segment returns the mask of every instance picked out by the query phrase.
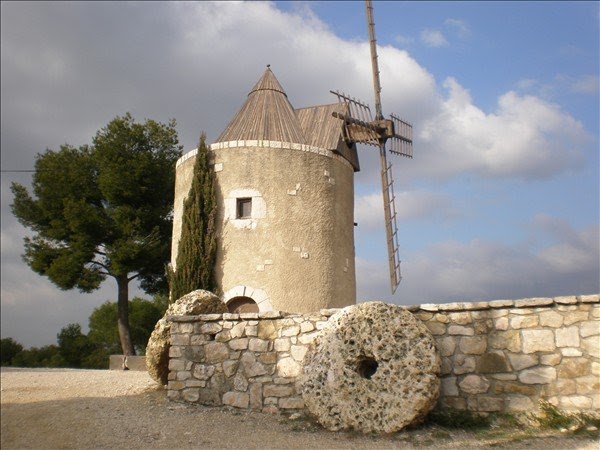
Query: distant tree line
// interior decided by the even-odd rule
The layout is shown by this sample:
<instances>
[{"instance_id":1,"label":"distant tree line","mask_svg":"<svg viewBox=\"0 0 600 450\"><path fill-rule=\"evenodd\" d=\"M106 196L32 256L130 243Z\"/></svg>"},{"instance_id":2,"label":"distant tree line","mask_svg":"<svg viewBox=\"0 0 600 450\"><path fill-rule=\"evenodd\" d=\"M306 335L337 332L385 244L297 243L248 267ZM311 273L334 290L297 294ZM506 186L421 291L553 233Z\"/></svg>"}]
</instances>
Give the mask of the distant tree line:
<instances>
[{"instance_id":1,"label":"distant tree line","mask_svg":"<svg viewBox=\"0 0 600 450\"><path fill-rule=\"evenodd\" d=\"M24 349L22 345L10 337L1 339L0 346L1 365L19 367L58 367L100 369L108 369L109 354L121 354L121 345L117 323L118 308L116 302L107 301L93 311L89 318L89 334L83 334L80 324L70 324L62 328L57 336L57 345L47 345L39 348L35 347ZM156 323L163 315L168 305L168 296L157 295L151 300L136 297L130 301L129 314L132 341L137 353L143 355L150 335Z\"/></svg>"}]
</instances>

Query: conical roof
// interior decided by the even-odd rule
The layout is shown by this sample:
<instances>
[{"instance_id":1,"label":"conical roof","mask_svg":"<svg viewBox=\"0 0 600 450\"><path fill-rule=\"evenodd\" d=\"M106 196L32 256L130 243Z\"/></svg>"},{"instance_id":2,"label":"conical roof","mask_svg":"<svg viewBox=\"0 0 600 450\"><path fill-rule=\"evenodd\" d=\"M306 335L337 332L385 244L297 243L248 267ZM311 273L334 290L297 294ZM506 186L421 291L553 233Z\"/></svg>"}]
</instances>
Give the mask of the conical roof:
<instances>
[{"instance_id":1,"label":"conical roof","mask_svg":"<svg viewBox=\"0 0 600 450\"><path fill-rule=\"evenodd\" d=\"M263 75L249 93L246 101L229 124L215 142L220 142L244 140L267 140L298 143L305 143L305 137L295 112L287 97L285 92L268 65Z\"/></svg>"}]
</instances>

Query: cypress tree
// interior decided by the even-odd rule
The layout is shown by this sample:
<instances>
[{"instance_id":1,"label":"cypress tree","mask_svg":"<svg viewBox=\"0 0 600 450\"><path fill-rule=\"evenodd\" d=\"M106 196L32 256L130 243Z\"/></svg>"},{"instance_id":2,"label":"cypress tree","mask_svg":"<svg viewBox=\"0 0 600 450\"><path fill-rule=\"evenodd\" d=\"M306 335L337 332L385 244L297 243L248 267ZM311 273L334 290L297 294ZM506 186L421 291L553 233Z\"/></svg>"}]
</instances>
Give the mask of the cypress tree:
<instances>
[{"instance_id":1,"label":"cypress tree","mask_svg":"<svg viewBox=\"0 0 600 450\"><path fill-rule=\"evenodd\" d=\"M200 289L216 292L218 287L215 278L215 266L217 246L216 214L217 206L215 191L215 175L209 163L209 150L205 142L205 136L202 132L199 143L193 171L193 179L189 193L184 202L181 233L176 261L176 271L170 270L170 286L172 302L193 290Z\"/></svg>"}]
</instances>

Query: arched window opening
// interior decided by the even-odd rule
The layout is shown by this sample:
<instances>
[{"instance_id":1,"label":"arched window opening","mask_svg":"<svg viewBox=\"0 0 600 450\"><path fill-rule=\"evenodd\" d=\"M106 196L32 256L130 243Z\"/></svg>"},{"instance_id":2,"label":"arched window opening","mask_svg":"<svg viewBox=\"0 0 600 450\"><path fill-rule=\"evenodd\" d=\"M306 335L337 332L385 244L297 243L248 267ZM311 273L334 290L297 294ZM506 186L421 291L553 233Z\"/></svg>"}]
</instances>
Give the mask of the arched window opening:
<instances>
[{"instance_id":1,"label":"arched window opening","mask_svg":"<svg viewBox=\"0 0 600 450\"><path fill-rule=\"evenodd\" d=\"M230 313L256 313L260 311L257 304L252 298L243 296L233 297L227 304L227 307Z\"/></svg>"}]
</instances>

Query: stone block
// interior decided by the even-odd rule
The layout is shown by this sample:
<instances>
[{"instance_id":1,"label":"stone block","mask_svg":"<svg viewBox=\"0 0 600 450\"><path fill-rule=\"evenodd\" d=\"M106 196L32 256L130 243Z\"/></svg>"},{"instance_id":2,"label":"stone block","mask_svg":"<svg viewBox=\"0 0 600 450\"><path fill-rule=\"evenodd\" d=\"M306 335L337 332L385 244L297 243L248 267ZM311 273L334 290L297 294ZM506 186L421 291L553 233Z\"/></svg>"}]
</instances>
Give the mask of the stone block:
<instances>
[{"instance_id":1,"label":"stone block","mask_svg":"<svg viewBox=\"0 0 600 450\"><path fill-rule=\"evenodd\" d=\"M578 299L574 296L561 296L559 297L554 297L554 302L558 304L567 305L576 304Z\"/></svg>"},{"instance_id":2,"label":"stone block","mask_svg":"<svg viewBox=\"0 0 600 450\"><path fill-rule=\"evenodd\" d=\"M425 324L433 336L441 335L445 334L446 330L446 325L443 324L435 321L431 321L426 323Z\"/></svg>"},{"instance_id":3,"label":"stone block","mask_svg":"<svg viewBox=\"0 0 600 450\"><path fill-rule=\"evenodd\" d=\"M553 298L529 298L527 299L515 300L515 307L521 308L522 307L537 307L551 305L555 302Z\"/></svg>"},{"instance_id":4,"label":"stone block","mask_svg":"<svg viewBox=\"0 0 600 450\"><path fill-rule=\"evenodd\" d=\"M317 331L313 332L302 334L298 337L298 342L302 343L303 344L311 344L319 333L320 332ZM294 339L296 338L291 338Z\"/></svg>"},{"instance_id":5,"label":"stone block","mask_svg":"<svg viewBox=\"0 0 600 450\"><path fill-rule=\"evenodd\" d=\"M556 380L557 372L554 367L538 367L536 368L523 370L518 376L519 381L526 384L547 384L555 380Z\"/></svg>"},{"instance_id":6,"label":"stone block","mask_svg":"<svg viewBox=\"0 0 600 450\"><path fill-rule=\"evenodd\" d=\"M563 355L559 354L555 353L556 354L552 354L542 355L540 358L540 363L543 365L555 366L557 365L561 362L562 356Z\"/></svg>"},{"instance_id":7,"label":"stone block","mask_svg":"<svg viewBox=\"0 0 600 450\"><path fill-rule=\"evenodd\" d=\"M491 333L488 338L489 346L494 349L507 350L515 353L521 351L521 339L519 331L515 330L509 330L503 332Z\"/></svg>"},{"instance_id":8,"label":"stone block","mask_svg":"<svg viewBox=\"0 0 600 450\"><path fill-rule=\"evenodd\" d=\"M488 302L488 306L491 308L506 308L514 306L514 301L512 300L495 300Z\"/></svg>"},{"instance_id":9,"label":"stone block","mask_svg":"<svg viewBox=\"0 0 600 450\"><path fill-rule=\"evenodd\" d=\"M200 380L206 380L210 378L215 372L215 367L211 365L208 365L196 364L193 370L193 377Z\"/></svg>"},{"instance_id":10,"label":"stone block","mask_svg":"<svg viewBox=\"0 0 600 450\"><path fill-rule=\"evenodd\" d=\"M222 365L225 376L229 377L233 376L236 372L238 368L239 364L239 361L224 361Z\"/></svg>"},{"instance_id":11,"label":"stone block","mask_svg":"<svg viewBox=\"0 0 600 450\"><path fill-rule=\"evenodd\" d=\"M174 359L170 359L169 362L169 371L181 371L185 370L185 362L184 360Z\"/></svg>"},{"instance_id":12,"label":"stone block","mask_svg":"<svg viewBox=\"0 0 600 450\"><path fill-rule=\"evenodd\" d=\"M278 376L283 377L294 377L299 375L301 371L302 366L291 357L286 357L279 360L277 364L277 372Z\"/></svg>"},{"instance_id":13,"label":"stone block","mask_svg":"<svg viewBox=\"0 0 600 450\"><path fill-rule=\"evenodd\" d=\"M479 396L477 400L478 411L483 412L496 412L504 410L505 399L501 397L495 397Z\"/></svg>"},{"instance_id":14,"label":"stone block","mask_svg":"<svg viewBox=\"0 0 600 450\"><path fill-rule=\"evenodd\" d=\"M562 315L552 310L547 311L539 313L539 321L541 326L554 328L558 328L562 326L564 319Z\"/></svg>"},{"instance_id":15,"label":"stone block","mask_svg":"<svg viewBox=\"0 0 600 450\"><path fill-rule=\"evenodd\" d=\"M579 326L573 326L572 327L560 328L555 330L556 344L557 347L579 347L580 343L579 334Z\"/></svg>"},{"instance_id":16,"label":"stone block","mask_svg":"<svg viewBox=\"0 0 600 450\"><path fill-rule=\"evenodd\" d=\"M453 369L454 374L459 375L474 372L476 365L476 361L474 357L461 355L457 355L454 360Z\"/></svg>"},{"instance_id":17,"label":"stone block","mask_svg":"<svg viewBox=\"0 0 600 450\"><path fill-rule=\"evenodd\" d=\"M440 323L448 323L450 319L449 318L446 314L436 313L433 318L436 321Z\"/></svg>"},{"instance_id":18,"label":"stone block","mask_svg":"<svg viewBox=\"0 0 600 450\"><path fill-rule=\"evenodd\" d=\"M192 345L183 348L182 354L184 359L188 361L197 362L203 362L205 357L204 346L198 345Z\"/></svg>"},{"instance_id":19,"label":"stone block","mask_svg":"<svg viewBox=\"0 0 600 450\"><path fill-rule=\"evenodd\" d=\"M493 389L493 393L498 394L517 394L529 396L533 396L537 393L539 388L534 385L525 385L521 383L513 381L495 381Z\"/></svg>"},{"instance_id":20,"label":"stone block","mask_svg":"<svg viewBox=\"0 0 600 450\"><path fill-rule=\"evenodd\" d=\"M233 386L236 391L240 391L245 392L248 388L248 381L239 371L235 376L233 380Z\"/></svg>"},{"instance_id":21,"label":"stone block","mask_svg":"<svg viewBox=\"0 0 600 450\"><path fill-rule=\"evenodd\" d=\"M241 358L241 364L245 375L249 378L267 374L269 372L262 363L256 361L255 356L251 353L244 353Z\"/></svg>"},{"instance_id":22,"label":"stone block","mask_svg":"<svg viewBox=\"0 0 600 450\"><path fill-rule=\"evenodd\" d=\"M230 406L238 408L248 408L249 404L249 394L247 393L238 392L232 391L224 393L222 401L224 405Z\"/></svg>"},{"instance_id":23,"label":"stone block","mask_svg":"<svg viewBox=\"0 0 600 450\"><path fill-rule=\"evenodd\" d=\"M577 390L575 380L569 379L558 379L544 387L543 394L548 397L553 396L567 395L576 394Z\"/></svg>"},{"instance_id":24,"label":"stone block","mask_svg":"<svg viewBox=\"0 0 600 450\"><path fill-rule=\"evenodd\" d=\"M600 358L600 338L596 336L586 338L582 339L582 347L586 353L595 358Z\"/></svg>"},{"instance_id":25,"label":"stone block","mask_svg":"<svg viewBox=\"0 0 600 450\"><path fill-rule=\"evenodd\" d=\"M266 397L288 397L294 394L296 389L291 385L263 385L263 395Z\"/></svg>"},{"instance_id":26,"label":"stone block","mask_svg":"<svg viewBox=\"0 0 600 450\"><path fill-rule=\"evenodd\" d=\"M528 316L517 316L510 319L510 326L514 329L532 328L538 326L538 319L537 315L530 315Z\"/></svg>"},{"instance_id":27,"label":"stone block","mask_svg":"<svg viewBox=\"0 0 600 450\"><path fill-rule=\"evenodd\" d=\"M445 337L437 340L437 346L441 356L449 356L453 355L456 347L456 338L450 337Z\"/></svg>"},{"instance_id":28,"label":"stone block","mask_svg":"<svg viewBox=\"0 0 600 450\"><path fill-rule=\"evenodd\" d=\"M530 330L526 329L522 331L523 343L523 353L533 353L539 351L554 351L556 347L554 339L554 334L552 330L545 329L541 330Z\"/></svg>"},{"instance_id":29,"label":"stone block","mask_svg":"<svg viewBox=\"0 0 600 450\"><path fill-rule=\"evenodd\" d=\"M419 320L423 321L427 321L433 318L434 314L431 312L418 312L414 314Z\"/></svg>"},{"instance_id":30,"label":"stone block","mask_svg":"<svg viewBox=\"0 0 600 450\"><path fill-rule=\"evenodd\" d=\"M249 338L239 338L235 339L233 339L227 343L232 350L244 350L248 348L249 340Z\"/></svg>"},{"instance_id":31,"label":"stone block","mask_svg":"<svg viewBox=\"0 0 600 450\"><path fill-rule=\"evenodd\" d=\"M198 388L187 388L182 390L182 397L185 401L192 402L197 402L199 399L200 393L200 389Z\"/></svg>"},{"instance_id":32,"label":"stone block","mask_svg":"<svg viewBox=\"0 0 600 450\"><path fill-rule=\"evenodd\" d=\"M472 319L471 314L470 312L458 312L454 313L449 313L448 316L450 322L457 325L466 325L472 323Z\"/></svg>"},{"instance_id":33,"label":"stone block","mask_svg":"<svg viewBox=\"0 0 600 450\"><path fill-rule=\"evenodd\" d=\"M562 356L573 357L578 357L583 355L583 352L577 348L572 348L566 347L568 348L562 348L560 349Z\"/></svg>"},{"instance_id":34,"label":"stone block","mask_svg":"<svg viewBox=\"0 0 600 450\"><path fill-rule=\"evenodd\" d=\"M475 394L486 393L490 386L490 382L484 377L480 375L470 374L465 377L459 384L460 389L464 392L468 394Z\"/></svg>"},{"instance_id":35,"label":"stone block","mask_svg":"<svg viewBox=\"0 0 600 450\"><path fill-rule=\"evenodd\" d=\"M279 408L284 409L303 409L304 407L304 402L302 398L300 397L291 397L287 398L280 398L278 404Z\"/></svg>"},{"instance_id":36,"label":"stone block","mask_svg":"<svg viewBox=\"0 0 600 450\"><path fill-rule=\"evenodd\" d=\"M467 408L466 400L461 397L442 397L441 400L441 405L445 408L459 410L466 410Z\"/></svg>"},{"instance_id":37,"label":"stone block","mask_svg":"<svg viewBox=\"0 0 600 450\"><path fill-rule=\"evenodd\" d=\"M590 397L573 395L574 396L564 396L560 397L560 407L566 410L584 410L592 408L592 400Z\"/></svg>"},{"instance_id":38,"label":"stone block","mask_svg":"<svg viewBox=\"0 0 600 450\"><path fill-rule=\"evenodd\" d=\"M247 325L245 328L245 332L247 336L252 337L256 337L258 334L258 326L256 325Z\"/></svg>"},{"instance_id":39,"label":"stone block","mask_svg":"<svg viewBox=\"0 0 600 450\"><path fill-rule=\"evenodd\" d=\"M600 376L600 363L595 361L591 363L591 373L596 376Z\"/></svg>"},{"instance_id":40,"label":"stone block","mask_svg":"<svg viewBox=\"0 0 600 450\"><path fill-rule=\"evenodd\" d=\"M589 314L587 311L575 310L571 311L567 314L565 314L564 319L564 326L568 326L578 322L587 321L588 319Z\"/></svg>"},{"instance_id":41,"label":"stone block","mask_svg":"<svg viewBox=\"0 0 600 450\"><path fill-rule=\"evenodd\" d=\"M251 409L258 410L262 409L263 405L262 384L260 383L251 383L249 387L249 405Z\"/></svg>"},{"instance_id":42,"label":"stone block","mask_svg":"<svg viewBox=\"0 0 600 450\"><path fill-rule=\"evenodd\" d=\"M266 352L258 355L257 358L258 361L264 364L275 364L277 361L277 353L275 352Z\"/></svg>"},{"instance_id":43,"label":"stone block","mask_svg":"<svg viewBox=\"0 0 600 450\"><path fill-rule=\"evenodd\" d=\"M236 324L229 330L229 334L231 338L231 339L235 339L240 338L245 336L245 332L246 322L241 322Z\"/></svg>"},{"instance_id":44,"label":"stone block","mask_svg":"<svg viewBox=\"0 0 600 450\"><path fill-rule=\"evenodd\" d=\"M512 396L507 399L508 401L506 409L509 411L518 412L526 412L534 410L535 406L533 402L529 397L521 396Z\"/></svg>"},{"instance_id":45,"label":"stone block","mask_svg":"<svg viewBox=\"0 0 600 450\"><path fill-rule=\"evenodd\" d=\"M291 343L289 338L276 338L274 342L274 349L277 351L282 352L289 351L291 346Z\"/></svg>"},{"instance_id":46,"label":"stone block","mask_svg":"<svg viewBox=\"0 0 600 450\"><path fill-rule=\"evenodd\" d=\"M589 394L600 393L600 377L592 375L590 376L579 377L575 380L576 384L576 390L577 394Z\"/></svg>"},{"instance_id":47,"label":"stone block","mask_svg":"<svg viewBox=\"0 0 600 450\"><path fill-rule=\"evenodd\" d=\"M281 331L281 336L284 337L297 336L300 332L300 327L297 325L294 325L283 328Z\"/></svg>"},{"instance_id":48,"label":"stone block","mask_svg":"<svg viewBox=\"0 0 600 450\"><path fill-rule=\"evenodd\" d=\"M510 371L510 367L504 355L499 353L486 353L481 356L477 361L476 367L476 371L483 374L500 373L504 373Z\"/></svg>"},{"instance_id":49,"label":"stone block","mask_svg":"<svg viewBox=\"0 0 600 450\"><path fill-rule=\"evenodd\" d=\"M264 352L268 351L269 341L267 340L256 338L250 338L249 341L248 348L250 351L259 352Z\"/></svg>"},{"instance_id":50,"label":"stone block","mask_svg":"<svg viewBox=\"0 0 600 450\"><path fill-rule=\"evenodd\" d=\"M442 357L441 360L441 364L440 375L444 376L445 375L451 374L453 370L453 364L451 359L447 357Z\"/></svg>"},{"instance_id":51,"label":"stone block","mask_svg":"<svg viewBox=\"0 0 600 450\"><path fill-rule=\"evenodd\" d=\"M514 309L510 309L509 312L512 315L519 315L521 316L534 314L534 310L529 308L520 309L518 308L512 308Z\"/></svg>"},{"instance_id":52,"label":"stone block","mask_svg":"<svg viewBox=\"0 0 600 450\"><path fill-rule=\"evenodd\" d=\"M190 335L186 334L171 334L170 339L170 341L171 345L180 346L186 346L190 344Z\"/></svg>"},{"instance_id":53,"label":"stone block","mask_svg":"<svg viewBox=\"0 0 600 450\"><path fill-rule=\"evenodd\" d=\"M277 325L277 321L273 320L263 320L258 322L258 338L266 340L271 340L277 337L278 329Z\"/></svg>"},{"instance_id":54,"label":"stone block","mask_svg":"<svg viewBox=\"0 0 600 450\"><path fill-rule=\"evenodd\" d=\"M301 345L292 345L291 348L290 352L293 359L299 362L302 362L307 352L308 348L307 346Z\"/></svg>"},{"instance_id":55,"label":"stone block","mask_svg":"<svg viewBox=\"0 0 600 450\"><path fill-rule=\"evenodd\" d=\"M580 331L581 337L587 337L596 335L600 335L600 321L585 321L587 322L582 322L580 325Z\"/></svg>"},{"instance_id":56,"label":"stone block","mask_svg":"<svg viewBox=\"0 0 600 450\"><path fill-rule=\"evenodd\" d=\"M598 318L600 318L600 307L598 306L594 306L591 311L591 317Z\"/></svg>"},{"instance_id":57,"label":"stone block","mask_svg":"<svg viewBox=\"0 0 600 450\"><path fill-rule=\"evenodd\" d=\"M537 365L539 362L538 356L534 355L526 354L508 354L509 358L512 368L517 371Z\"/></svg>"},{"instance_id":58,"label":"stone block","mask_svg":"<svg viewBox=\"0 0 600 450\"><path fill-rule=\"evenodd\" d=\"M192 376L190 372L186 370L182 371L178 371L176 374L176 380L183 381L188 379Z\"/></svg>"},{"instance_id":59,"label":"stone block","mask_svg":"<svg viewBox=\"0 0 600 450\"><path fill-rule=\"evenodd\" d=\"M456 384L457 378L455 377L445 377L441 379L440 396L458 396L459 394L457 383Z\"/></svg>"},{"instance_id":60,"label":"stone block","mask_svg":"<svg viewBox=\"0 0 600 450\"><path fill-rule=\"evenodd\" d=\"M215 335L223 329L222 324L221 324L217 322L209 322L201 325L200 330L201 333Z\"/></svg>"},{"instance_id":61,"label":"stone block","mask_svg":"<svg viewBox=\"0 0 600 450\"><path fill-rule=\"evenodd\" d=\"M205 359L207 363L213 363L222 362L229 358L229 349L227 344L218 342L209 342L204 346L205 354Z\"/></svg>"},{"instance_id":62,"label":"stone block","mask_svg":"<svg viewBox=\"0 0 600 450\"><path fill-rule=\"evenodd\" d=\"M579 296L579 300L583 303L596 303L600 302L600 294L594 294L590 295L583 295Z\"/></svg>"},{"instance_id":63,"label":"stone block","mask_svg":"<svg viewBox=\"0 0 600 450\"><path fill-rule=\"evenodd\" d=\"M305 321L300 324L300 329L302 333L306 333L315 330L315 325L309 321Z\"/></svg>"},{"instance_id":64,"label":"stone block","mask_svg":"<svg viewBox=\"0 0 600 450\"><path fill-rule=\"evenodd\" d=\"M472 336L475 334L473 328L457 325L450 325L448 328L448 334L453 335L457 335Z\"/></svg>"},{"instance_id":65,"label":"stone block","mask_svg":"<svg viewBox=\"0 0 600 450\"><path fill-rule=\"evenodd\" d=\"M560 378L564 378L568 379L572 378L576 378L588 375L590 373L591 365L591 361L586 358L564 358L559 367L558 368L558 375Z\"/></svg>"},{"instance_id":66,"label":"stone block","mask_svg":"<svg viewBox=\"0 0 600 450\"><path fill-rule=\"evenodd\" d=\"M487 346L487 342L486 337L482 336L475 337L462 337L460 340L459 347L462 353L467 354L480 355L485 353Z\"/></svg>"},{"instance_id":67,"label":"stone block","mask_svg":"<svg viewBox=\"0 0 600 450\"><path fill-rule=\"evenodd\" d=\"M498 330L504 331L508 329L509 323L508 318L506 317L500 317L496 319L494 319L494 327L497 331Z\"/></svg>"}]
</instances>

